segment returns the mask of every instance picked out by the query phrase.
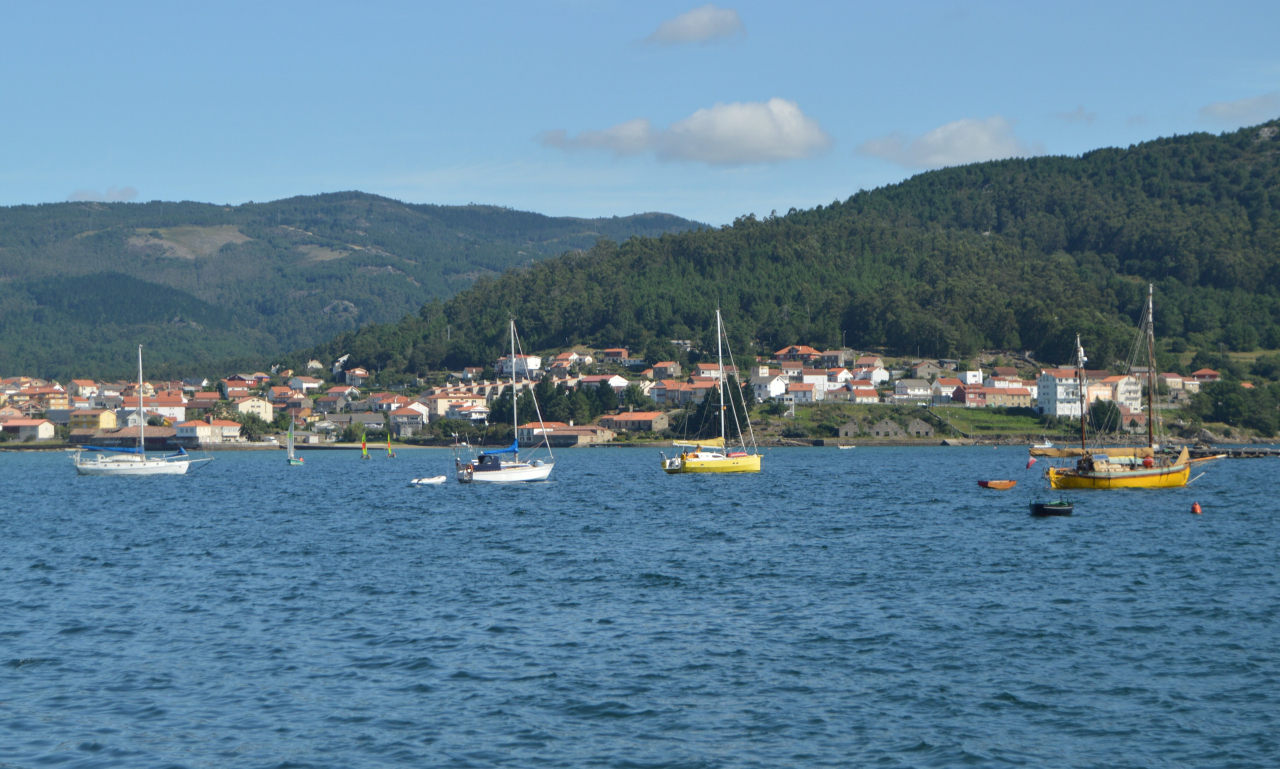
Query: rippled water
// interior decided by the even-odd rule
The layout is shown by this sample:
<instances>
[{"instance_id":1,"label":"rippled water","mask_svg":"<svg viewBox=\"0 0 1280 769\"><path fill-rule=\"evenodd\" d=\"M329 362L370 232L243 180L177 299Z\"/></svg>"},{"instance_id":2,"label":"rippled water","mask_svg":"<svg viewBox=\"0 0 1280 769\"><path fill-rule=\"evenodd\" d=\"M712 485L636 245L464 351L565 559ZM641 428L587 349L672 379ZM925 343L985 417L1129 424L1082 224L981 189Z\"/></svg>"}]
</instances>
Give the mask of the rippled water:
<instances>
[{"instance_id":1,"label":"rippled water","mask_svg":"<svg viewBox=\"0 0 1280 769\"><path fill-rule=\"evenodd\" d=\"M351 453L311 452L304 468L287 467L280 453L224 454L191 477L145 479L78 478L62 455L4 453L0 458L6 500L0 513L0 766L567 766L649 767L792 766L1280 766L1280 654L1276 484L1280 462L1222 461L1186 490L1081 493L1072 519L1030 519L1025 510L1036 480L1021 449L769 450L760 476L664 476L652 450L566 450L551 483L511 487L406 487L408 478L447 471L447 451L402 451L398 459L361 462ZM1013 492L980 491L976 478L1020 478Z\"/></svg>"}]
</instances>

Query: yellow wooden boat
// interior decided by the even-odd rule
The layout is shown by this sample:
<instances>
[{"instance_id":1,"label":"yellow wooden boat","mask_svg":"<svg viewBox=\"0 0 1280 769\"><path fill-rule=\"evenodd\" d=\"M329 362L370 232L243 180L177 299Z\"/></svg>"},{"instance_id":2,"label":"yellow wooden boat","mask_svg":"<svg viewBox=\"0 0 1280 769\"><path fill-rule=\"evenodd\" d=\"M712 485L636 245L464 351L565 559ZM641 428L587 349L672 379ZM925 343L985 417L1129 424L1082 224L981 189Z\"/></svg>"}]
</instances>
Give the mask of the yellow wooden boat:
<instances>
[{"instance_id":1,"label":"yellow wooden boat","mask_svg":"<svg viewBox=\"0 0 1280 769\"><path fill-rule=\"evenodd\" d=\"M1173 460L1155 457L1151 448L1112 449L1105 453L1096 452L1080 457L1075 467L1049 468L1047 472L1051 487L1055 489L1179 488L1186 485L1189 479L1192 462L1185 447Z\"/></svg>"},{"instance_id":2,"label":"yellow wooden boat","mask_svg":"<svg viewBox=\"0 0 1280 769\"><path fill-rule=\"evenodd\" d=\"M1085 372L1086 356L1077 334L1077 387L1080 411L1080 448L1056 448L1049 444L1033 447L1030 451L1031 457L1076 458L1075 467L1048 467L1046 475L1053 489L1152 489L1185 487L1191 480L1191 470L1195 464L1220 459L1226 455L1191 459L1185 446L1176 457L1157 451L1156 425L1159 418L1154 401L1157 388L1153 314L1153 287L1149 284L1148 303L1139 331L1141 346L1148 355L1144 372L1146 379L1147 446L1106 448L1089 446L1086 433L1089 410L1086 395L1088 388Z\"/></svg>"}]
</instances>

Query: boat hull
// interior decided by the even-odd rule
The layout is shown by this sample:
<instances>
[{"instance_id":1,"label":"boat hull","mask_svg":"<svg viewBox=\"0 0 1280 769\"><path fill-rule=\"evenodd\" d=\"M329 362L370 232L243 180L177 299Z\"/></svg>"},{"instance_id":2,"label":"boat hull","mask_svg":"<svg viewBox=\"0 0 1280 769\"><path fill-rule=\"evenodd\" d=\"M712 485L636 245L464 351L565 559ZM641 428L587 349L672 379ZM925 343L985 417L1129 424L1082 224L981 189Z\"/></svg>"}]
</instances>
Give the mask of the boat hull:
<instances>
[{"instance_id":1,"label":"boat hull","mask_svg":"<svg viewBox=\"0 0 1280 769\"><path fill-rule=\"evenodd\" d=\"M75 466L78 474L89 476L109 476L181 475L187 472L189 465L189 460L170 461L162 460L143 460L141 461L97 461L77 462Z\"/></svg>"},{"instance_id":2,"label":"boat hull","mask_svg":"<svg viewBox=\"0 0 1280 769\"><path fill-rule=\"evenodd\" d=\"M300 458L288 458L287 461L289 465L293 466L304 465L304 460Z\"/></svg>"},{"instance_id":3,"label":"boat hull","mask_svg":"<svg viewBox=\"0 0 1280 769\"><path fill-rule=\"evenodd\" d=\"M1186 486L1190 473L1190 463L1161 468L1108 471L1083 471L1065 468L1050 468L1047 473L1052 489L1128 489L1178 488Z\"/></svg>"},{"instance_id":4,"label":"boat hull","mask_svg":"<svg viewBox=\"0 0 1280 769\"><path fill-rule=\"evenodd\" d=\"M995 490L1007 490L1016 486L1017 481L1011 480L990 480L986 481L978 481L979 487Z\"/></svg>"},{"instance_id":5,"label":"boat hull","mask_svg":"<svg viewBox=\"0 0 1280 769\"><path fill-rule=\"evenodd\" d=\"M761 470L761 455L748 455L739 457L709 458L682 458L675 462L666 462L663 467L664 471L669 474L702 473L755 473Z\"/></svg>"},{"instance_id":6,"label":"boat hull","mask_svg":"<svg viewBox=\"0 0 1280 769\"><path fill-rule=\"evenodd\" d=\"M522 463L518 465L505 466L500 469L477 472L468 472L465 466L457 472L457 479L463 483L514 483L544 481L548 479L554 467L554 463L545 463L541 465L535 465Z\"/></svg>"},{"instance_id":7,"label":"boat hull","mask_svg":"<svg viewBox=\"0 0 1280 769\"><path fill-rule=\"evenodd\" d=\"M1031 503L1030 508L1032 517L1045 517L1068 516L1073 515L1073 504L1061 501L1060 502L1038 503Z\"/></svg>"}]
</instances>

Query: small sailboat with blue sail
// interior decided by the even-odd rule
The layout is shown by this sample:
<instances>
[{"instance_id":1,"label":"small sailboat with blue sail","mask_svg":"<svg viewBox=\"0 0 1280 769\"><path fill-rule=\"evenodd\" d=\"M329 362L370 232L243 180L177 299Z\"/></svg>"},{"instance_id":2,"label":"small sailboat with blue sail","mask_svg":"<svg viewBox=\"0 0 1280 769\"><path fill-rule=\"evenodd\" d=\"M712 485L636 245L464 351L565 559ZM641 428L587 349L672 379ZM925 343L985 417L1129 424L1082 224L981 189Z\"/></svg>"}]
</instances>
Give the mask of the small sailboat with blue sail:
<instances>
[{"instance_id":1,"label":"small sailboat with blue sail","mask_svg":"<svg viewBox=\"0 0 1280 769\"><path fill-rule=\"evenodd\" d=\"M161 456L148 456L145 447L146 413L143 406L142 345L138 349L138 406L137 413L138 429L136 447L106 447L84 446L72 450L72 460L78 475L110 475L131 476L185 474L193 462L211 461L212 457L194 459L180 446L175 453ZM83 456L88 452L93 452L92 456Z\"/></svg>"}]
</instances>

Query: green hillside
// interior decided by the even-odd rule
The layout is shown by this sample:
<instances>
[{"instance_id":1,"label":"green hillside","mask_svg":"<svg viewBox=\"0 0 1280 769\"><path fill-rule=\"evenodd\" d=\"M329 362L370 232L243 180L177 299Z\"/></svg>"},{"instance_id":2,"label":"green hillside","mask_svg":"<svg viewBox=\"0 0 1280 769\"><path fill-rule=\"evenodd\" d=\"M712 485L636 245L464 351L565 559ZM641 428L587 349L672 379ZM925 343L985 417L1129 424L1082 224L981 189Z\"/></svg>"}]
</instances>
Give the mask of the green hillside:
<instances>
[{"instance_id":1,"label":"green hillside","mask_svg":"<svg viewBox=\"0 0 1280 769\"><path fill-rule=\"evenodd\" d=\"M1046 157L989 162L935 171L826 206L760 219L745 216L727 228L600 242L588 252L550 260L478 282L451 300L431 303L401 322L343 334L316 351L325 356L352 352L354 361L380 369L411 370L487 362L500 353L507 317L517 317L529 348L550 349L577 343L629 346L654 358L674 355L667 339L709 339L715 305L721 304L739 352L768 351L793 343L879 347L901 353L964 358L983 348L1031 350L1040 361L1069 361L1078 331L1098 366L1125 358L1149 281L1156 283L1158 335L1175 348L1280 348L1280 120L1224 135L1195 134L1162 139L1123 149L1102 149L1077 157Z\"/></svg>"},{"instance_id":2,"label":"green hillside","mask_svg":"<svg viewBox=\"0 0 1280 769\"><path fill-rule=\"evenodd\" d=\"M340 332L372 323L394 322L434 298L447 298L481 278L565 252L589 248L600 238L624 239L698 227L697 223L661 213L598 219L557 218L491 206L413 205L352 191L231 207L191 202L128 204L70 203L0 208L0 374L103 375L128 371L136 343L148 344L148 360L157 370L232 357L267 357L324 342Z\"/></svg>"}]
</instances>

